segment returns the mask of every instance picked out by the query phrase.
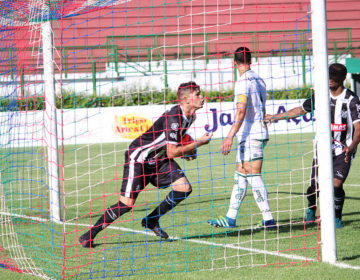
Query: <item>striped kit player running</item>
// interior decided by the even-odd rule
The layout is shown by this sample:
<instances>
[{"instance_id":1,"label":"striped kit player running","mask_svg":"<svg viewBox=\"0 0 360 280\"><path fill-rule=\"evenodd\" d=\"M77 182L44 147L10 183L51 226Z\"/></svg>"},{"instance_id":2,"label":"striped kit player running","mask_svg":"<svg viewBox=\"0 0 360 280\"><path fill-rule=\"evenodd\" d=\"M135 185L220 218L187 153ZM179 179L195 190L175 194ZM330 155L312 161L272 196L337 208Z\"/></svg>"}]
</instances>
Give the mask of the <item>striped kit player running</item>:
<instances>
[{"instance_id":1,"label":"striped kit player running","mask_svg":"<svg viewBox=\"0 0 360 280\"><path fill-rule=\"evenodd\" d=\"M163 201L146 217L141 221L141 225L151 230L161 238L168 239L168 234L160 228L159 221L160 217L164 215L189 196L192 190L191 186L180 166L175 162L174 158L188 156L184 158L190 160L196 158L196 149L201 146L207 144L213 135L206 133L195 142L187 143L181 143L181 140L195 119L195 111L202 108L204 104L204 98L201 94L200 87L194 82L180 84L178 91L179 104L164 112L160 118L156 120L151 128L132 142L125 154L125 161L120 201L109 207L95 224L85 233L80 237L79 241L82 246L87 248L95 246L93 242L96 235L122 215L132 210L139 193L150 183L155 186L161 188L171 186L172 189Z\"/></svg>"}]
</instances>

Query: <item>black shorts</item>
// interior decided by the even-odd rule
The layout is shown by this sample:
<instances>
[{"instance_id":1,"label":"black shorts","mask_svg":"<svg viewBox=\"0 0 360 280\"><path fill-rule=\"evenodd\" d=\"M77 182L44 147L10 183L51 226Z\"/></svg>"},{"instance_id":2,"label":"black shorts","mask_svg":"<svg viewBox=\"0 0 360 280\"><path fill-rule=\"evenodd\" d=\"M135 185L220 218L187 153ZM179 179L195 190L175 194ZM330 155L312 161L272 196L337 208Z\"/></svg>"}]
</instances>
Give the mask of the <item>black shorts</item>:
<instances>
[{"instance_id":1,"label":"black shorts","mask_svg":"<svg viewBox=\"0 0 360 280\"><path fill-rule=\"evenodd\" d=\"M349 162L345 162L345 153L335 156L333 156L333 177L342 181L344 183L349 173L352 161L352 158ZM312 171L311 176L311 185L314 185L313 186L318 184L318 168L317 159L313 159Z\"/></svg>"},{"instance_id":2,"label":"black shorts","mask_svg":"<svg viewBox=\"0 0 360 280\"><path fill-rule=\"evenodd\" d=\"M186 177L183 171L177 163L172 159L168 158L144 163L132 161L128 161L128 154L126 151L125 156L125 162L123 174L123 178L121 190L121 195L127 197L131 198L136 199L139 193L150 183L155 186L160 188L164 188L169 187L172 183L181 178Z\"/></svg>"}]
</instances>

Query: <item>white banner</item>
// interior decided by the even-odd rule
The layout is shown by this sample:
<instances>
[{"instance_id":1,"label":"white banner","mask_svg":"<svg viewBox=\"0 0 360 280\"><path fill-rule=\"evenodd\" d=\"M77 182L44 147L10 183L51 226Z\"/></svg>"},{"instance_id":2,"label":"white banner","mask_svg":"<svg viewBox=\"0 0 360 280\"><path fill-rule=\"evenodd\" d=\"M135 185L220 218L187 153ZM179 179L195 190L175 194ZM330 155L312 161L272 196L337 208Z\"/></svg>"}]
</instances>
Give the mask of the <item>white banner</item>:
<instances>
[{"instance_id":1,"label":"white banner","mask_svg":"<svg viewBox=\"0 0 360 280\"><path fill-rule=\"evenodd\" d=\"M59 144L63 141L64 145L71 144L106 143L117 142L127 142L134 139L151 127L152 123L167 109L175 105L147 105L143 106L115 107L82 109L70 109L57 112ZM46 145L47 141L45 136L49 130L44 127L44 111L31 111L23 112L1 113L0 117L1 125L1 144L3 147L8 145L15 146L31 146ZM219 103L206 103L203 108L196 113L197 117L195 122L189 130L189 134L194 138L198 138L206 132L214 132L214 138L222 138L226 136L233 122L234 108L232 102L223 102ZM313 118L310 113L296 119L280 121L269 126L269 134L301 133L314 132ZM303 100L277 100L273 101L268 101L266 109L269 114L284 112L295 107L301 106Z\"/></svg>"}]
</instances>

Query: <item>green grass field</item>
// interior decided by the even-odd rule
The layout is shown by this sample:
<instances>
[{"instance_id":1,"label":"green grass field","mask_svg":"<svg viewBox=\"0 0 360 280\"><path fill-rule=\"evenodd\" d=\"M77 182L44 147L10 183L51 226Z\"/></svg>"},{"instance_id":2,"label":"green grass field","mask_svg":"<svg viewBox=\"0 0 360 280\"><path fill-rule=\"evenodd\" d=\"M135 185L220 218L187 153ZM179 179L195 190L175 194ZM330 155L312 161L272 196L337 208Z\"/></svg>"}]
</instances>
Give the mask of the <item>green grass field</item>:
<instances>
[{"instance_id":1,"label":"green grass field","mask_svg":"<svg viewBox=\"0 0 360 280\"><path fill-rule=\"evenodd\" d=\"M353 268L342 268L321 263L320 232L317 225L304 225L303 220L308 200L302 195L307 190L312 156L312 134L272 136L266 148L263 170L264 180L268 188L271 208L279 226L277 231L253 230L254 226L261 220L260 212L249 188L239 213L236 230L213 228L206 223L208 219L226 214L233 183L235 163L235 151L225 158L219 152L220 140L214 139L209 146L202 146L198 152L198 159L190 162L178 159L192 185L193 191L190 197L161 219L161 224L171 237L169 241L162 241L140 226L141 219L164 199L169 189L159 190L150 185L140 194L133 212L126 214L96 237L96 247L90 250L81 247L77 242L79 236L100 217L104 210L119 199L125 144L111 144L65 147L64 157L65 225L59 225L48 222L25 221L13 219L18 241L27 257L32 260L32 265L52 278L70 278L84 279L123 276L127 279L159 279L213 279L220 277L231 279L290 279L303 279L307 278L318 279L360 279L360 245L359 230L360 226L359 187L357 176L360 160L356 158L345 186L346 197L343 220L345 228L337 230L338 252L338 261ZM13 182L20 191L6 192L11 204L19 207L19 214L43 217L47 214L37 209L46 208L46 196L41 187L46 177L41 167L43 163L40 149L16 158L17 165L21 167L2 178L20 178L23 172L28 179L26 183ZM0 269L1 278L32 279L36 277ZM32 199L27 199L31 187Z\"/></svg>"}]
</instances>

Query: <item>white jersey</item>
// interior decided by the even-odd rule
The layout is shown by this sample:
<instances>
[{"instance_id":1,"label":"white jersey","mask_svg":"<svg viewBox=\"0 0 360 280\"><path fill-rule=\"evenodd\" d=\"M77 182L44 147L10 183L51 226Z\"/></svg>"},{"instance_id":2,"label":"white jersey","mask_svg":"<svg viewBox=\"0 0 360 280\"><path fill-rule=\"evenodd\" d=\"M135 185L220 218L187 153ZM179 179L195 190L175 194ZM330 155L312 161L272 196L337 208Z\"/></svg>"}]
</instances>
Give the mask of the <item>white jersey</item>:
<instances>
[{"instance_id":1,"label":"white jersey","mask_svg":"<svg viewBox=\"0 0 360 280\"><path fill-rule=\"evenodd\" d=\"M236 111L236 104L242 100L244 100L243 97L246 96L246 114L243 122L240 128L238 135L239 143L248 139L253 140L269 140L268 131L266 126L264 127L262 123L265 114L266 92L266 85L262 78L261 78L252 70L248 70L241 76L235 84L234 93L234 107Z\"/></svg>"}]
</instances>

